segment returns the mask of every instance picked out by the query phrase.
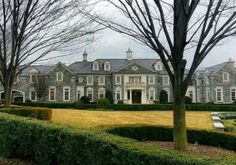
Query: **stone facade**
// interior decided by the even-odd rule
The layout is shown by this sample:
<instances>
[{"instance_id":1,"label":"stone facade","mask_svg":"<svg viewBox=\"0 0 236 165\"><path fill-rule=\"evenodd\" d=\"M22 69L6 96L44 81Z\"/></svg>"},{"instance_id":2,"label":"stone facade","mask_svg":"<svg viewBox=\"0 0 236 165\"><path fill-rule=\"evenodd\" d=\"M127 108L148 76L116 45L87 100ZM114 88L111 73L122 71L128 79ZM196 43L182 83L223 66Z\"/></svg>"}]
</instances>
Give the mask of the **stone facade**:
<instances>
[{"instance_id":1,"label":"stone facade","mask_svg":"<svg viewBox=\"0 0 236 165\"><path fill-rule=\"evenodd\" d=\"M105 97L105 91L108 90L112 91L115 102L121 100L125 103L130 104L152 104L155 100L159 100L159 95L161 90L167 90L169 102L172 102L173 95L169 78L165 69L159 59L132 59L132 51L128 50L126 59L98 59L94 61L87 61L87 53L83 53L83 61L77 62L67 66L60 62L53 66L37 65L33 65L21 71L17 77L13 87L12 98L12 102L31 100L31 101L46 102L74 102L84 95L90 97L91 101L95 101L100 98ZM209 102L226 103L233 102L236 97L236 70L233 65L233 60L207 68L206 69L197 71L187 91L186 95L192 98L194 102ZM0 86L1 99L4 97L3 88ZM39 98L39 89L41 89L42 94ZM43 83L39 80L43 77Z\"/></svg>"}]
</instances>

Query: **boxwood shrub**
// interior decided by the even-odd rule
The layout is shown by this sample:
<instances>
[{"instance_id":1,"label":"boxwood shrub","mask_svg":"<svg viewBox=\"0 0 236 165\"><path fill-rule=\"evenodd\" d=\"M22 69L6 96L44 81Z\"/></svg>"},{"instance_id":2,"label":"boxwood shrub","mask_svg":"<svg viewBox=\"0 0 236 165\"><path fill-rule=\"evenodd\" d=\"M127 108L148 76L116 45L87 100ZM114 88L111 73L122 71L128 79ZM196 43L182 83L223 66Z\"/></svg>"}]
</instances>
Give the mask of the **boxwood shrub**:
<instances>
[{"instance_id":1,"label":"boxwood shrub","mask_svg":"<svg viewBox=\"0 0 236 165\"><path fill-rule=\"evenodd\" d=\"M116 127L107 129L107 132L110 133L121 136L127 137L138 140L143 141L149 140L164 141L173 141L173 128L168 127L150 126L131 126L127 125L127 126ZM191 143L195 143L213 146L225 148L227 149L236 151L236 135L234 134L224 133L212 132L214 131L200 130L188 129L187 131L188 141Z\"/></svg>"},{"instance_id":2,"label":"boxwood shrub","mask_svg":"<svg viewBox=\"0 0 236 165\"><path fill-rule=\"evenodd\" d=\"M8 113L9 114L13 114L21 116L28 117L36 118L42 120L51 120L52 116L52 110L48 108L34 107L22 107L18 108L2 109L0 109L0 112Z\"/></svg>"},{"instance_id":3,"label":"boxwood shrub","mask_svg":"<svg viewBox=\"0 0 236 165\"><path fill-rule=\"evenodd\" d=\"M174 151L168 151L155 148L141 143L135 140L130 139L109 134L105 132L99 131L75 128L58 125L44 121L35 120L18 116L0 113L0 155L5 156L13 156L19 158L27 158L35 161L35 163L40 165L63 164L68 164L105 165L118 164L141 165L151 164L166 165L190 165L233 164L233 160L223 159L213 159L195 156L185 153Z\"/></svg>"}]
</instances>

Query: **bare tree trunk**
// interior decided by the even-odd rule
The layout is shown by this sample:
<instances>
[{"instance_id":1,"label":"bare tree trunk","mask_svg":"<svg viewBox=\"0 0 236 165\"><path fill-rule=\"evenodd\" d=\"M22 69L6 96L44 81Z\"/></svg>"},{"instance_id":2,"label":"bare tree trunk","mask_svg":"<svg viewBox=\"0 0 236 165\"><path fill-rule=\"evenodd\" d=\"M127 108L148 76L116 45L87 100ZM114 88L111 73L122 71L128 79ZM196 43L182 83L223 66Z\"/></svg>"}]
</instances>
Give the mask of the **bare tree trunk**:
<instances>
[{"instance_id":1,"label":"bare tree trunk","mask_svg":"<svg viewBox=\"0 0 236 165\"><path fill-rule=\"evenodd\" d=\"M12 94L12 90L10 85L6 85L4 88L4 107L6 108L10 108L11 106L11 102L12 96L11 92Z\"/></svg>"}]
</instances>

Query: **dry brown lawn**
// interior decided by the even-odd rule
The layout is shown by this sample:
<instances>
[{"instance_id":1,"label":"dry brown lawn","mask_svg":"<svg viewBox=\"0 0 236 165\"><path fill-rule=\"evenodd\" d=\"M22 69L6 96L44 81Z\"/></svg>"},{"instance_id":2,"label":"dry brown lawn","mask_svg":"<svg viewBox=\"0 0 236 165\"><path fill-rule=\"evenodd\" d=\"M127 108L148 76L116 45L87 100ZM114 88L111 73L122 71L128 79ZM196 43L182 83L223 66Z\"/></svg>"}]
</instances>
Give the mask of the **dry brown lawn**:
<instances>
[{"instance_id":1,"label":"dry brown lawn","mask_svg":"<svg viewBox=\"0 0 236 165\"><path fill-rule=\"evenodd\" d=\"M91 111L83 110L53 109L52 121L62 123L75 125L87 128L103 126L107 125L124 124L137 124L156 125L171 126L173 125L172 116L172 111ZM210 116L210 112L186 112L187 120L187 128L196 128L200 129L213 130L213 125Z\"/></svg>"}]
</instances>

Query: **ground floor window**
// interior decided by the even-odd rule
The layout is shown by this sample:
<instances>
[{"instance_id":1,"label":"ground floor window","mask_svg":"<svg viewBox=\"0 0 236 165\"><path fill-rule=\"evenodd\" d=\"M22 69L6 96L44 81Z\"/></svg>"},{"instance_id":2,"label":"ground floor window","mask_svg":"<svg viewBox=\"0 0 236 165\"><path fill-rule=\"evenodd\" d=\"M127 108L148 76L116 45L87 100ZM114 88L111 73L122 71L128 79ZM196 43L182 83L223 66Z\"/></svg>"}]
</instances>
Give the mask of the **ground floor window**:
<instances>
[{"instance_id":1,"label":"ground floor window","mask_svg":"<svg viewBox=\"0 0 236 165\"><path fill-rule=\"evenodd\" d=\"M209 102L210 98L210 89L208 88L206 88L206 102Z\"/></svg>"},{"instance_id":2,"label":"ground floor window","mask_svg":"<svg viewBox=\"0 0 236 165\"><path fill-rule=\"evenodd\" d=\"M216 101L219 102L223 101L223 88L216 88Z\"/></svg>"},{"instance_id":3,"label":"ground floor window","mask_svg":"<svg viewBox=\"0 0 236 165\"><path fill-rule=\"evenodd\" d=\"M232 88L231 91L231 101L235 101L236 97L236 88Z\"/></svg>"},{"instance_id":4,"label":"ground floor window","mask_svg":"<svg viewBox=\"0 0 236 165\"><path fill-rule=\"evenodd\" d=\"M80 100L81 96L81 91L77 91L77 99Z\"/></svg>"},{"instance_id":5,"label":"ground floor window","mask_svg":"<svg viewBox=\"0 0 236 165\"><path fill-rule=\"evenodd\" d=\"M99 100L101 98L105 98L105 89L101 88L103 89L99 89Z\"/></svg>"},{"instance_id":6,"label":"ground floor window","mask_svg":"<svg viewBox=\"0 0 236 165\"><path fill-rule=\"evenodd\" d=\"M93 89L87 89L87 97L91 100L89 101L93 101Z\"/></svg>"},{"instance_id":7,"label":"ground floor window","mask_svg":"<svg viewBox=\"0 0 236 165\"><path fill-rule=\"evenodd\" d=\"M56 88L54 87L50 87L49 90L49 101L55 101L56 99L55 100L56 92Z\"/></svg>"},{"instance_id":8,"label":"ground floor window","mask_svg":"<svg viewBox=\"0 0 236 165\"><path fill-rule=\"evenodd\" d=\"M63 90L63 101L70 101L70 87L64 87Z\"/></svg>"},{"instance_id":9,"label":"ground floor window","mask_svg":"<svg viewBox=\"0 0 236 165\"><path fill-rule=\"evenodd\" d=\"M150 91L149 89L149 100L155 100L155 92L152 88Z\"/></svg>"},{"instance_id":10,"label":"ground floor window","mask_svg":"<svg viewBox=\"0 0 236 165\"><path fill-rule=\"evenodd\" d=\"M122 91L118 90L116 92L116 100L121 100L121 92Z\"/></svg>"},{"instance_id":11,"label":"ground floor window","mask_svg":"<svg viewBox=\"0 0 236 165\"><path fill-rule=\"evenodd\" d=\"M31 90L30 93L30 100L32 101L36 101L37 99L36 95L36 91L35 90Z\"/></svg>"}]
</instances>

